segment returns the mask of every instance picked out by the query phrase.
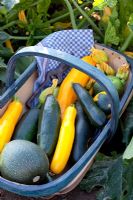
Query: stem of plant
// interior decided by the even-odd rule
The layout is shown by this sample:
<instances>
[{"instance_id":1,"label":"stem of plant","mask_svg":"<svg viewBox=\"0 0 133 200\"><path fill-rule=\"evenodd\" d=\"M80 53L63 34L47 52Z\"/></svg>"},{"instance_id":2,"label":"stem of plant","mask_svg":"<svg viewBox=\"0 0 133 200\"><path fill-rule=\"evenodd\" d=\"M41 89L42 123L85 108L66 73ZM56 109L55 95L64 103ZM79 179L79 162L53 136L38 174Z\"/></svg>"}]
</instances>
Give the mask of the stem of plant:
<instances>
[{"instance_id":1,"label":"stem of plant","mask_svg":"<svg viewBox=\"0 0 133 200\"><path fill-rule=\"evenodd\" d=\"M50 20L49 19L49 23L53 24L54 23L64 18L69 16L69 12L65 13L64 15L60 16L57 17ZM80 8L87 6L88 4L88 2L83 3L80 7L82 7ZM74 14L77 10L77 8L73 9L73 10Z\"/></svg>"},{"instance_id":2,"label":"stem of plant","mask_svg":"<svg viewBox=\"0 0 133 200\"><path fill-rule=\"evenodd\" d=\"M79 11L86 19L95 31L97 33L103 38L103 35L101 31L97 26L92 20L86 13L86 12L81 9L79 5L74 1L76 0L71 0L74 5Z\"/></svg>"},{"instance_id":3,"label":"stem of plant","mask_svg":"<svg viewBox=\"0 0 133 200\"><path fill-rule=\"evenodd\" d=\"M50 20L49 21L48 19L49 23L51 23L51 24L56 22L64 18L69 16L69 12L65 13L64 15L54 18ZM16 24L18 24L18 20L14 21L13 21L1 27L0 26L0 31L3 30L4 30ZM84 3L80 6L81 8L87 6L89 2L86 2ZM77 10L77 8L73 9L73 10L74 14ZM37 3L34 3L35 6Z\"/></svg>"},{"instance_id":4,"label":"stem of plant","mask_svg":"<svg viewBox=\"0 0 133 200\"><path fill-rule=\"evenodd\" d=\"M69 11L71 21L73 29L77 29L77 27L74 14L73 9L69 1L68 0L64 0L64 1L66 4Z\"/></svg>"},{"instance_id":5,"label":"stem of plant","mask_svg":"<svg viewBox=\"0 0 133 200\"><path fill-rule=\"evenodd\" d=\"M120 51L123 52L127 49L129 45L133 38L133 30L128 36L123 45L121 46Z\"/></svg>"},{"instance_id":6,"label":"stem of plant","mask_svg":"<svg viewBox=\"0 0 133 200\"><path fill-rule=\"evenodd\" d=\"M77 26L78 26L78 29L83 28L81 27L85 24L86 20L84 17Z\"/></svg>"},{"instance_id":7,"label":"stem of plant","mask_svg":"<svg viewBox=\"0 0 133 200\"><path fill-rule=\"evenodd\" d=\"M1 31L10 27L18 23L18 20L14 21L13 21L1 27L0 26L0 31Z\"/></svg>"},{"instance_id":8,"label":"stem of plant","mask_svg":"<svg viewBox=\"0 0 133 200\"><path fill-rule=\"evenodd\" d=\"M29 36L30 37L27 36L10 36L10 39L19 40L27 40L31 37ZM43 35L41 36L32 36L34 40L35 39L44 39L45 36Z\"/></svg>"}]
</instances>

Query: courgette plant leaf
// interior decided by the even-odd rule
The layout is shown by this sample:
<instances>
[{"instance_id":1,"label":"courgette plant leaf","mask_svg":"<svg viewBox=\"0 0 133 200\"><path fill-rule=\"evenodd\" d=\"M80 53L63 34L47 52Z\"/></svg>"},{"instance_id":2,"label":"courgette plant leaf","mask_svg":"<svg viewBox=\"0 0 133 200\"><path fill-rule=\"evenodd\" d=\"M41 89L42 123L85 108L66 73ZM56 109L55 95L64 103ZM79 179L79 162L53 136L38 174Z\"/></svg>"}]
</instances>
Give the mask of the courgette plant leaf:
<instances>
[{"instance_id":1,"label":"courgette plant leaf","mask_svg":"<svg viewBox=\"0 0 133 200\"><path fill-rule=\"evenodd\" d=\"M110 44L118 45L120 40L119 36L117 34L115 27L111 22L110 20L109 22L105 33L104 42L106 44L112 45Z\"/></svg>"},{"instance_id":2,"label":"courgette plant leaf","mask_svg":"<svg viewBox=\"0 0 133 200\"><path fill-rule=\"evenodd\" d=\"M124 142L127 146L128 145L133 135L133 98L132 98L123 115L121 119L120 118L121 129L123 137L123 144Z\"/></svg>"},{"instance_id":3,"label":"courgette plant leaf","mask_svg":"<svg viewBox=\"0 0 133 200\"><path fill-rule=\"evenodd\" d=\"M123 43L130 33L129 26L128 28L127 23L129 20L130 16L133 11L133 1L131 0L126 1L124 0L118 0L119 4L119 17L121 26L120 27L121 43ZM133 44L133 39L132 42L131 41L130 46L132 46Z\"/></svg>"},{"instance_id":4,"label":"courgette plant leaf","mask_svg":"<svg viewBox=\"0 0 133 200\"><path fill-rule=\"evenodd\" d=\"M7 58L9 59L13 54L10 49L3 46L4 45L0 43L0 57Z\"/></svg>"},{"instance_id":5,"label":"courgette plant leaf","mask_svg":"<svg viewBox=\"0 0 133 200\"><path fill-rule=\"evenodd\" d=\"M16 63L15 76L17 78L21 75L28 66L32 63L35 58L31 56L24 56L26 57L21 57L16 60Z\"/></svg>"},{"instance_id":6,"label":"courgette plant leaf","mask_svg":"<svg viewBox=\"0 0 133 200\"><path fill-rule=\"evenodd\" d=\"M102 159L98 160L100 159L97 160L97 157L92 167L87 174L83 180L81 181L80 186L81 189L86 191L89 192L96 187L100 187L101 188L100 193L99 193L97 198L98 200L102 200L106 197L109 196L112 198L115 196L118 200L122 192L122 161L121 157L117 159L116 159L102 155ZM99 157L99 154L98 155Z\"/></svg>"},{"instance_id":7,"label":"courgette plant leaf","mask_svg":"<svg viewBox=\"0 0 133 200\"><path fill-rule=\"evenodd\" d=\"M125 162L123 162L123 170L124 168L123 173L123 191L122 200L132 200L133 198L133 159L131 159Z\"/></svg>"},{"instance_id":8,"label":"courgette plant leaf","mask_svg":"<svg viewBox=\"0 0 133 200\"><path fill-rule=\"evenodd\" d=\"M129 159L133 158L133 136L130 142L126 148L126 150L125 150L123 155L123 159Z\"/></svg>"},{"instance_id":9,"label":"courgette plant leaf","mask_svg":"<svg viewBox=\"0 0 133 200\"><path fill-rule=\"evenodd\" d=\"M0 31L0 43L2 43L6 41L7 40L11 39L11 36L5 32L4 31Z\"/></svg>"},{"instance_id":10,"label":"courgette plant leaf","mask_svg":"<svg viewBox=\"0 0 133 200\"><path fill-rule=\"evenodd\" d=\"M39 0L37 6L37 11L38 13L42 13L44 17L44 14L46 17L50 4L51 4L51 0Z\"/></svg>"},{"instance_id":11,"label":"courgette plant leaf","mask_svg":"<svg viewBox=\"0 0 133 200\"><path fill-rule=\"evenodd\" d=\"M112 7L116 6L117 2L117 0L94 0L93 5L94 9L101 10L105 9L103 8L107 6L108 6L112 8Z\"/></svg>"},{"instance_id":12,"label":"courgette plant leaf","mask_svg":"<svg viewBox=\"0 0 133 200\"><path fill-rule=\"evenodd\" d=\"M131 32L132 30L133 32L133 13L132 13L129 18L129 20L127 24Z\"/></svg>"},{"instance_id":13,"label":"courgette plant leaf","mask_svg":"<svg viewBox=\"0 0 133 200\"><path fill-rule=\"evenodd\" d=\"M108 174L107 178L108 177L104 186L103 190L98 194L97 199L98 200L105 200L109 199L114 200L120 200L122 195L122 176L123 170L122 161L121 157L119 158L118 159L113 161L113 162L108 170Z\"/></svg>"}]
</instances>

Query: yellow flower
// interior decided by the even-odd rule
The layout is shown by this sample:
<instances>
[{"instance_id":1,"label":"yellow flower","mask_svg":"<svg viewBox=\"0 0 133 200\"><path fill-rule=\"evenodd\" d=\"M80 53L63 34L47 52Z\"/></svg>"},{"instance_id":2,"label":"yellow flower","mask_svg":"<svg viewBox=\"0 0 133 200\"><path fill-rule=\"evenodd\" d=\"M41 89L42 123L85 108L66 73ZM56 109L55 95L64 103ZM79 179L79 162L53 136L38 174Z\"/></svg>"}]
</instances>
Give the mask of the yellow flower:
<instances>
[{"instance_id":1,"label":"yellow flower","mask_svg":"<svg viewBox=\"0 0 133 200\"><path fill-rule=\"evenodd\" d=\"M105 3L105 1L103 0L94 0L93 5L95 7L99 7L101 5Z\"/></svg>"},{"instance_id":2,"label":"yellow flower","mask_svg":"<svg viewBox=\"0 0 133 200\"><path fill-rule=\"evenodd\" d=\"M84 2L81 0L76 1L79 3L77 4L82 4Z\"/></svg>"}]
</instances>

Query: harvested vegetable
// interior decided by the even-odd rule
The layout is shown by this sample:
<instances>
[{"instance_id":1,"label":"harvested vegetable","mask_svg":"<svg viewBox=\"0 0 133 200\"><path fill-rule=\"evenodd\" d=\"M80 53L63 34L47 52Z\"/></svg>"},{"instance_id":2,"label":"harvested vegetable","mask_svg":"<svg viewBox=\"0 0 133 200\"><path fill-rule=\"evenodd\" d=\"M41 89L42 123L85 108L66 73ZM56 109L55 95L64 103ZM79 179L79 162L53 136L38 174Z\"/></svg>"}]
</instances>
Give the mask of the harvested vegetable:
<instances>
[{"instance_id":1,"label":"harvested vegetable","mask_svg":"<svg viewBox=\"0 0 133 200\"><path fill-rule=\"evenodd\" d=\"M106 52L100 49L97 49L93 47L91 50L91 56L95 63L96 61L97 65L98 63L107 62L108 62L108 56Z\"/></svg>"},{"instance_id":2,"label":"harvested vegetable","mask_svg":"<svg viewBox=\"0 0 133 200\"><path fill-rule=\"evenodd\" d=\"M75 162L77 162L82 156L86 151L88 147L88 142L91 136L92 132L92 128L86 115L85 112L84 112L82 107L79 102L76 102L76 107L77 113L75 127L75 136L72 152L71 157L72 155L72 160Z\"/></svg>"},{"instance_id":3,"label":"harvested vegetable","mask_svg":"<svg viewBox=\"0 0 133 200\"><path fill-rule=\"evenodd\" d=\"M116 77L118 77L121 81L124 85L125 84L129 76L129 65L127 64L123 64L123 65L119 67L117 72Z\"/></svg>"},{"instance_id":4,"label":"harvested vegetable","mask_svg":"<svg viewBox=\"0 0 133 200\"><path fill-rule=\"evenodd\" d=\"M61 114L59 105L57 101L53 95L48 95L45 102L42 106L41 108L41 112L39 116L38 130L37 137L37 142L40 147L45 151L48 156L50 156L53 154L54 150L55 149L59 134L61 118Z\"/></svg>"},{"instance_id":5,"label":"harvested vegetable","mask_svg":"<svg viewBox=\"0 0 133 200\"><path fill-rule=\"evenodd\" d=\"M96 63L93 59L91 55L87 56L85 56L81 59L84 61L92 65L92 66L96 66Z\"/></svg>"},{"instance_id":6,"label":"harvested vegetable","mask_svg":"<svg viewBox=\"0 0 133 200\"><path fill-rule=\"evenodd\" d=\"M88 75L74 68L71 69L71 70L63 81L60 87L59 92L57 98L58 101L61 109L62 119L66 108L70 105L75 102L76 98L76 96L74 92L72 87L72 83L79 83L84 87L87 83L90 78ZM94 63L90 56L89 55L87 59L86 55L85 58L83 56L82 60L86 60L84 61L90 64Z\"/></svg>"},{"instance_id":7,"label":"harvested vegetable","mask_svg":"<svg viewBox=\"0 0 133 200\"><path fill-rule=\"evenodd\" d=\"M103 111L99 108L93 100L92 96L88 93L88 91L79 84L77 83L73 83L73 87L78 99L82 106L91 124L95 126L95 127L99 127L104 125L106 120L106 116Z\"/></svg>"},{"instance_id":8,"label":"harvested vegetable","mask_svg":"<svg viewBox=\"0 0 133 200\"><path fill-rule=\"evenodd\" d=\"M86 89L89 90L91 89L96 81L94 79L90 78L86 85Z\"/></svg>"},{"instance_id":9,"label":"harvested vegetable","mask_svg":"<svg viewBox=\"0 0 133 200\"><path fill-rule=\"evenodd\" d=\"M108 76L108 77L112 82L116 89L119 95L120 96L121 96L124 90L124 85L120 79L118 77L114 76Z\"/></svg>"},{"instance_id":10,"label":"harvested vegetable","mask_svg":"<svg viewBox=\"0 0 133 200\"><path fill-rule=\"evenodd\" d=\"M61 126L61 127L57 144L54 155L52 159L51 166L50 164L50 169L53 173L58 174L60 174L64 169L68 161L72 148L74 140L75 134L75 121L77 112L75 107L73 106L75 105L70 105L72 106L68 106L65 111L63 120Z\"/></svg>"},{"instance_id":11,"label":"harvested vegetable","mask_svg":"<svg viewBox=\"0 0 133 200\"><path fill-rule=\"evenodd\" d=\"M110 100L108 94L104 91L103 91L99 93L95 96L94 96L93 100L95 101L93 102L96 102L99 108L103 111L108 114L110 114L111 109L111 105Z\"/></svg>"},{"instance_id":12,"label":"harvested vegetable","mask_svg":"<svg viewBox=\"0 0 133 200\"><path fill-rule=\"evenodd\" d=\"M31 109L27 111L23 114L21 118L17 124L14 131L12 139L15 140L21 139L23 140L27 140L32 142L36 141L37 131L38 124L39 112L40 110L38 108L34 108L32 109Z\"/></svg>"},{"instance_id":13,"label":"harvested vegetable","mask_svg":"<svg viewBox=\"0 0 133 200\"><path fill-rule=\"evenodd\" d=\"M45 152L37 145L29 141L21 140L14 140L5 145L5 146L1 154L0 160L1 166L1 173L3 177L11 181L23 184L30 184L28 185L41 183L41 182L46 180L46 174L48 173L49 165L49 161Z\"/></svg>"},{"instance_id":14,"label":"harvested vegetable","mask_svg":"<svg viewBox=\"0 0 133 200\"><path fill-rule=\"evenodd\" d=\"M44 103L47 96L51 94L53 94L58 95L56 93L59 91L55 91L58 83L58 79L53 79L52 84L53 85L49 87L42 91L39 97L39 101L41 105L42 104Z\"/></svg>"},{"instance_id":15,"label":"harvested vegetable","mask_svg":"<svg viewBox=\"0 0 133 200\"><path fill-rule=\"evenodd\" d=\"M124 54L132 58L133 58L133 52L125 51Z\"/></svg>"},{"instance_id":16,"label":"harvested vegetable","mask_svg":"<svg viewBox=\"0 0 133 200\"><path fill-rule=\"evenodd\" d=\"M101 62L103 63L96 64L96 67L100 70L107 75L115 75L115 70L110 66L106 63L105 62Z\"/></svg>"},{"instance_id":17,"label":"harvested vegetable","mask_svg":"<svg viewBox=\"0 0 133 200\"><path fill-rule=\"evenodd\" d=\"M9 142L11 138L15 127L19 119L23 109L23 106L21 102L17 99L14 100L14 101L10 103L7 109L4 114L0 120L0 153L7 142L8 143Z\"/></svg>"}]
</instances>

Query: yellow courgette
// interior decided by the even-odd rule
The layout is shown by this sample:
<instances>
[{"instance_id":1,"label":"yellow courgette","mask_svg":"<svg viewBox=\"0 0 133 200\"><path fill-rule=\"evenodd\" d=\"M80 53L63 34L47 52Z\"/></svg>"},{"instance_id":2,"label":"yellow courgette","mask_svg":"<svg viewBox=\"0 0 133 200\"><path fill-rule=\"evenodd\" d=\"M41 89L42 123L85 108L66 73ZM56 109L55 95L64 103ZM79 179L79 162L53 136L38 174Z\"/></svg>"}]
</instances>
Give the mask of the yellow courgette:
<instances>
[{"instance_id":1,"label":"yellow courgette","mask_svg":"<svg viewBox=\"0 0 133 200\"><path fill-rule=\"evenodd\" d=\"M75 120L77 112L75 107L72 105L71 105L67 107L65 111L64 116L61 127L59 135L59 137L55 151L50 167L50 169L53 173L58 174L62 172L66 165L68 161L72 148L74 140L75 132Z\"/></svg>"},{"instance_id":2,"label":"yellow courgette","mask_svg":"<svg viewBox=\"0 0 133 200\"><path fill-rule=\"evenodd\" d=\"M23 107L22 103L18 100L14 100L14 101L10 103L7 109L2 117L1 119L0 117L0 152L1 152L5 144L9 142L11 138L15 127L18 121L23 109Z\"/></svg>"}]
</instances>

